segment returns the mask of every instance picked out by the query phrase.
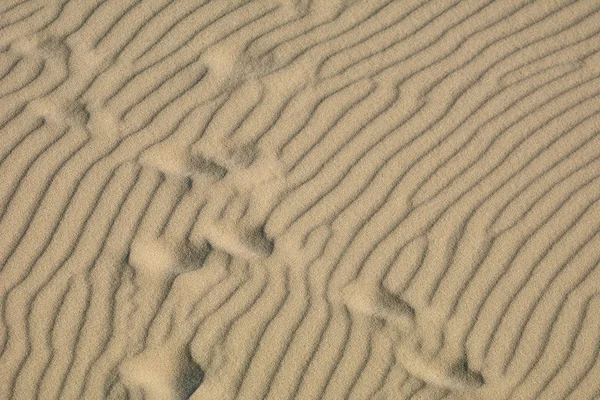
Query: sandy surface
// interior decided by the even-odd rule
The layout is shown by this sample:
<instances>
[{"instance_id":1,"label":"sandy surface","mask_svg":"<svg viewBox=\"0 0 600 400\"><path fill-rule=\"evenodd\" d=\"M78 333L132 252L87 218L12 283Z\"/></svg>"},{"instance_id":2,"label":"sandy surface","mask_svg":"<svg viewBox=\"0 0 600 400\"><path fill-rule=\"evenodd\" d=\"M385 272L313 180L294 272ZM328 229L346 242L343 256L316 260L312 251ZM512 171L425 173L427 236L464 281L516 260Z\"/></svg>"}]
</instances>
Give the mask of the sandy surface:
<instances>
[{"instance_id":1,"label":"sandy surface","mask_svg":"<svg viewBox=\"0 0 600 400\"><path fill-rule=\"evenodd\" d=\"M600 1L485 0L1 0L0 5L0 400L57 399L167 400L286 399L483 399L600 400Z\"/></svg>"}]
</instances>

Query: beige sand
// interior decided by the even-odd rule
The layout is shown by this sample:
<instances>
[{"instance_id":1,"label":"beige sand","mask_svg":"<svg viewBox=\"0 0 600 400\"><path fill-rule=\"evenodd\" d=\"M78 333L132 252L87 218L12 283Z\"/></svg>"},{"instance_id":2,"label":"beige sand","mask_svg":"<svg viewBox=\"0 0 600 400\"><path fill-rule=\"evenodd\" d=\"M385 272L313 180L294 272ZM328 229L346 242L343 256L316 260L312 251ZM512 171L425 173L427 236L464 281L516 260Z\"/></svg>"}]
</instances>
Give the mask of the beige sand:
<instances>
[{"instance_id":1,"label":"beige sand","mask_svg":"<svg viewBox=\"0 0 600 400\"><path fill-rule=\"evenodd\" d=\"M448 399L600 399L600 6L598 0L429 0L4 0L0 2L0 399L190 399L194 400L259 399Z\"/></svg>"}]
</instances>

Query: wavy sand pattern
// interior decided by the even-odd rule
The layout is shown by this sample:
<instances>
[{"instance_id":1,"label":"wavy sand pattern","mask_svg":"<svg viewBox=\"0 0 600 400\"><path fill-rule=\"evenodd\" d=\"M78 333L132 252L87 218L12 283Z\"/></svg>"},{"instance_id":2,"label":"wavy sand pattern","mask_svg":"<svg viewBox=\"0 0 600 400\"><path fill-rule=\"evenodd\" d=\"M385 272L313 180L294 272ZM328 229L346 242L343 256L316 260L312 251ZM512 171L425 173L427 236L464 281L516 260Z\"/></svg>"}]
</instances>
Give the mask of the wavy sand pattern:
<instances>
[{"instance_id":1,"label":"wavy sand pattern","mask_svg":"<svg viewBox=\"0 0 600 400\"><path fill-rule=\"evenodd\" d=\"M564 1L494 0L2 0L0 8L0 400L55 399L244 399L447 399L600 399L600 2L593 0Z\"/></svg>"}]
</instances>

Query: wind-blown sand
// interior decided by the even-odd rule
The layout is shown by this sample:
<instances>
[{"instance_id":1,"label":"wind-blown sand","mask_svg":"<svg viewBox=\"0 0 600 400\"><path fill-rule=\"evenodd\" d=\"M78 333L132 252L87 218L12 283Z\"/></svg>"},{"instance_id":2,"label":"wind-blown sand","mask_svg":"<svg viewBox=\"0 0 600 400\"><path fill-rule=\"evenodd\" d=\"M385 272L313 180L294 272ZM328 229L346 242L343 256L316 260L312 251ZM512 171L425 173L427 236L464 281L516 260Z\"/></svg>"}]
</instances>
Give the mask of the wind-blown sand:
<instances>
[{"instance_id":1,"label":"wind-blown sand","mask_svg":"<svg viewBox=\"0 0 600 400\"><path fill-rule=\"evenodd\" d=\"M0 4L0 399L225 400L284 399L489 399L600 400L600 5L599 1L459 0L3 0Z\"/></svg>"}]
</instances>

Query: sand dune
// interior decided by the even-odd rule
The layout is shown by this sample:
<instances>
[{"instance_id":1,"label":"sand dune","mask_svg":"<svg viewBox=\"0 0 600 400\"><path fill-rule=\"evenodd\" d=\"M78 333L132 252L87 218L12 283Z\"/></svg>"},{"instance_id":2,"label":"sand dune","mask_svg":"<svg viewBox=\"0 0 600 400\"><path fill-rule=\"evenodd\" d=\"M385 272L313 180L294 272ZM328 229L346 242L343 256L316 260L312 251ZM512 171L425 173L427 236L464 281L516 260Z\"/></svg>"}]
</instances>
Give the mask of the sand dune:
<instances>
[{"instance_id":1,"label":"sand dune","mask_svg":"<svg viewBox=\"0 0 600 400\"><path fill-rule=\"evenodd\" d=\"M426 399L600 399L600 2L593 0L564 1L494 0L2 0L0 8L0 399L208 399Z\"/></svg>"}]
</instances>

